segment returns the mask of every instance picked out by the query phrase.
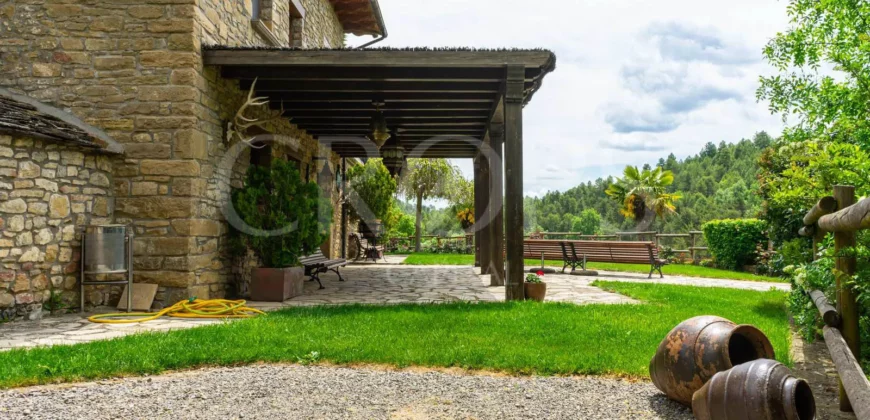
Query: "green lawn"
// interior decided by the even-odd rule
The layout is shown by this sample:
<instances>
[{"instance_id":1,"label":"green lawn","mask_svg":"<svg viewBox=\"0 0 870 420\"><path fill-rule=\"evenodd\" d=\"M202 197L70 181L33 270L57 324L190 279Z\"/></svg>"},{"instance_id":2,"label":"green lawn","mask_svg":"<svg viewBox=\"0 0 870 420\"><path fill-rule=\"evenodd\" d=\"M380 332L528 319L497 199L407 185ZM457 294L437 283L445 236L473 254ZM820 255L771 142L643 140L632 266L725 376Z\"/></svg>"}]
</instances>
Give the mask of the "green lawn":
<instances>
[{"instance_id":1,"label":"green lawn","mask_svg":"<svg viewBox=\"0 0 870 420\"><path fill-rule=\"evenodd\" d=\"M713 278L770 282L788 282L783 279L752 274L691 265L669 265L662 268L665 275L675 275L706 278ZM472 265L474 261L474 255L456 254L437 254L418 253L409 255L403 264L408 265ZM615 271L649 274L650 266L646 264L589 263L587 267L592 270ZM562 261L548 261L544 264L549 267L562 268ZM540 260L528 259L524 261L526 266L540 266Z\"/></svg>"},{"instance_id":2,"label":"green lawn","mask_svg":"<svg viewBox=\"0 0 870 420\"><path fill-rule=\"evenodd\" d=\"M370 306L359 305L286 309L259 318L179 331L135 335L107 341L0 353L0 388L131 375L150 374L199 366L238 365L259 362L325 361L339 364L372 363L403 366L458 367L520 373L555 374L605 374L638 377L646 376L649 361L662 337L676 324L693 316L713 313L740 323L753 323L770 336L779 360L789 364L790 338L782 291L761 292L666 285L602 282L597 285L647 302L642 305L593 305L512 303Z\"/></svg>"}]
</instances>

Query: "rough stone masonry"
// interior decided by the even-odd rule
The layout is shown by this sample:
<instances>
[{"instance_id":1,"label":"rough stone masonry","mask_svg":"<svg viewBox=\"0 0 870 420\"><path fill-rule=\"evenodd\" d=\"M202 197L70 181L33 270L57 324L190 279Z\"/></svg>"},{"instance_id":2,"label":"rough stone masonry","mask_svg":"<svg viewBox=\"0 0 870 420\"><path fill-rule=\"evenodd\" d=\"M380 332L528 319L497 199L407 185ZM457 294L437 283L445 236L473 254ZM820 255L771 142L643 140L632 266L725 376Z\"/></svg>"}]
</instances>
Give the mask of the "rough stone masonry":
<instances>
[{"instance_id":1,"label":"rough stone masonry","mask_svg":"<svg viewBox=\"0 0 870 420\"><path fill-rule=\"evenodd\" d=\"M77 227L92 223L119 223L134 226L134 281L159 284L158 305L193 296L204 298L244 293L244 274L258 262L249 255L235 257L227 252L227 225L219 208L232 186L239 186L250 159L247 153L240 157L232 173L221 173L216 166L227 151L226 128L245 96L236 82L221 79L219 69L202 66L201 46L211 44L234 46L270 45L270 41L252 26L252 1L186 0L0 0L0 87L56 107L101 130L125 147L122 156L91 155L68 145L20 137L0 137L0 220L3 232L0 244L0 311L7 317L21 317L38 310L55 289L67 303L75 302L79 248ZM265 0L261 16L281 46L343 47L345 30L330 0ZM301 144L296 152L274 147L271 155L298 161L301 171L313 179L326 163L332 175L338 173L339 157L326 151L326 162L313 159L323 154L316 140L286 121L267 126L268 132L289 136ZM115 304L120 290L116 288L88 288L88 305ZM335 211L331 238L324 248L334 256L339 250L339 211ZM334 210L339 208L334 179L322 182L323 189L332 196ZM305 19L293 21L288 10L301 3Z\"/></svg>"}]
</instances>

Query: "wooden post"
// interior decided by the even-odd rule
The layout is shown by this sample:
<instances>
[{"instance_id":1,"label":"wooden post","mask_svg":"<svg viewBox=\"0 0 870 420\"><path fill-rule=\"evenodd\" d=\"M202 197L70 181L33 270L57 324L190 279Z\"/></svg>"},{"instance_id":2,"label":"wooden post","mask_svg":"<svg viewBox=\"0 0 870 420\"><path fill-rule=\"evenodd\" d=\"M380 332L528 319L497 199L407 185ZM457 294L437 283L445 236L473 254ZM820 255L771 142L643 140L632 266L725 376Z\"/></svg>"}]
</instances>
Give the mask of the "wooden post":
<instances>
[{"instance_id":1,"label":"wooden post","mask_svg":"<svg viewBox=\"0 0 870 420\"><path fill-rule=\"evenodd\" d=\"M480 155L478 158L479 171L477 166L475 172L479 172L480 180L480 196L475 205L475 224L488 223L480 228L479 226L475 236L478 241L479 257L479 261L481 269L481 274L489 274L490 270L491 258L492 253L490 244L491 240L490 224L483 220L485 212L490 202L490 186L489 163L485 155Z\"/></svg>"},{"instance_id":2,"label":"wooden post","mask_svg":"<svg viewBox=\"0 0 870 420\"><path fill-rule=\"evenodd\" d=\"M508 65L507 70L507 81L505 95L505 149L504 153L505 177L505 230L506 252L506 300L524 300L524 290L523 227L523 122L522 117L524 94L525 66Z\"/></svg>"},{"instance_id":3,"label":"wooden post","mask_svg":"<svg viewBox=\"0 0 870 420\"><path fill-rule=\"evenodd\" d=\"M347 259L347 232L348 214L347 203L345 203L347 179L346 174L347 163L346 162L346 158L341 158L341 196L342 200L341 209L341 241L340 239L341 247L341 259Z\"/></svg>"},{"instance_id":4,"label":"wooden post","mask_svg":"<svg viewBox=\"0 0 870 420\"><path fill-rule=\"evenodd\" d=\"M857 260L853 257L839 257L840 252L847 248L851 248L857 246L856 231L834 233L836 258L836 269L843 274L836 276L837 300L837 309L841 316L841 331L852 352L856 356L860 355L860 341L858 319L858 308L855 295L846 283L847 277L855 275ZM834 186L834 197L837 201L839 209L845 209L855 204L855 188L851 186ZM853 411L852 407L841 381L839 386L840 410L846 412Z\"/></svg>"},{"instance_id":5,"label":"wooden post","mask_svg":"<svg viewBox=\"0 0 870 420\"><path fill-rule=\"evenodd\" d=\"M697 264L696 253L695 246L696 248L696 236L694 232L690 231L691 240L691 244L690 251L692 262L693 264Z\"/></svg>"},{"instance_id":6,"label":"wooden post","mask_svg":"<svg viewBox=\"0 0 870 420\"><path fill-rule=\"evenodd\" d=\"M473 213L475 222L479 221L484 207L482 200L483 196L482 191L486 188L482 184L481 166L483 166L481 156L476 156L473 160L474 175L473 184L473 199L474 209ZM474 262L474 267L480 267L482 258L481 242L482 232L479 230L473 232L474 238L474 253L475 257Z\"/></svg>"},{"instance_id":7,"label":"wooden post","mask_svg":"<svg viewBox=\"0 0 870 420\"><path fill-rule=\"evenodd\" d=\"M491 286L505 286L504 247L504 221L503 216L504 198L503 189L504 183L503 160L504 124L490 124L490 133L491 146L497 158L490 166L491 187L490 196L490 206L493 216L490 226L490 264Z\"/></svg>"}]
</instances>

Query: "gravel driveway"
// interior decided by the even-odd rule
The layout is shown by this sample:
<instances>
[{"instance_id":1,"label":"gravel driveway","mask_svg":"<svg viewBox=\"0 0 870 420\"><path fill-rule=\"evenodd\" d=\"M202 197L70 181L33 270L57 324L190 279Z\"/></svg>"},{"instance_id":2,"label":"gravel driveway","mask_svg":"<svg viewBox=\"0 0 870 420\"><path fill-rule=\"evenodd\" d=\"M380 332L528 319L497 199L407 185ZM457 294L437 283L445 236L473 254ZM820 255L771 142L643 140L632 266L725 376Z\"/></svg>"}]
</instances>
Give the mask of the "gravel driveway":
<instances>
[{"instance_id":1,"label":"gravel driveway","mask_svg":"<svg viewBox=\"0 0 870 420\"><path fill-rule=\"evenodd\" d=\"M622 419L637 418L691 419L691 411L666 399L648 382L635 383L619 380L588 377L508 377L484 375L463 375L438 372L388 371L350 368L258 365L248 367L207 369L154 377L105 381L93 383L19 389L0 392L0 418L68 419L73 418L108 419L297 419L301 418L400 419L451 418L500 419L517 418Z\"/></svg>"}]
</instances>

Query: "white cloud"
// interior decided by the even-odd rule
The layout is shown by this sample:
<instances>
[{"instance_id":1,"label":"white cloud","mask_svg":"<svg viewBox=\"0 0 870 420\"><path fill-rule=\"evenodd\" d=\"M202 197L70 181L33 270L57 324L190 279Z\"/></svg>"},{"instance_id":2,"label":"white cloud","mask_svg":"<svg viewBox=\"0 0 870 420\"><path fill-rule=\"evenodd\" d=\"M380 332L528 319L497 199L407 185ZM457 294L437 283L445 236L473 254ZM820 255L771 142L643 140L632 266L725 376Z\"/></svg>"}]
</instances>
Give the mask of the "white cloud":
<instances>
[{"instance_id":1,"label":"white cloud","mask_svg":"<svg viewBox=\"0 0 870 420\"><path fill-rule=\"evenodd\" d=\"M391 35L382 45L401 46L544 47L553 50L558 56L557 70L549 76L524 113L524 183L527 194L537 195L550 190L563 190L598 177L620 174L623 165L652 163L672 152L680 158L698 152L706 142L737 141L763 129L777 136L783 127L779 117L769 115L766 104L756 104L754 95L759 75L773 72L761 59L761 49L774 34L787 28L786 3L778 0L699 1L695 0L537 0L532 8L526 0L379 0ZM467 175L471 177L471 161L457 161Z\"/></svg>"}]
</instances>

